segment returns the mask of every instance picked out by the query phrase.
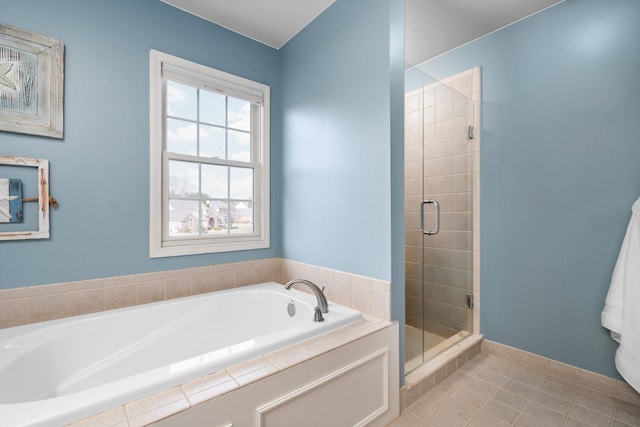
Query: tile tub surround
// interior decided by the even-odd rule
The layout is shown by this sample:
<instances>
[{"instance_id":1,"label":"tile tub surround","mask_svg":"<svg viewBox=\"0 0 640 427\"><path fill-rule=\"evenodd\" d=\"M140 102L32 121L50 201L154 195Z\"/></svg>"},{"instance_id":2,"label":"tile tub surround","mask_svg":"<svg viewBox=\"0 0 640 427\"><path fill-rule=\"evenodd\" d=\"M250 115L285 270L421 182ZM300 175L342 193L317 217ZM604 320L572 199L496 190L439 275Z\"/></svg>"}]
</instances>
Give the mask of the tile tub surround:
<instances>
[{"instance_id":1,"label":"tile tub surround","mask_svg":"<svg viewBox=\"0 0 640 427\"><path fill-rule=\"evenodd\" d=\"M280 265L280 283L284 283L295 278L305 278L315 283L324 290L327 299L361 312L365 319L374 319L391 320L390 305L391 298L390 293L391 286L389 282L343 272L294 261L282 259ZM306 287L296 287L299 289L311 293Z\"/></svg>"},{"instance_id":2,"label":"tile tub surround","mask_svg":"<svg viewBox=\"0 0 640 427\"><path fill-rule=\"evenodd\" d=\"M148 425L254 382L325 353L389 326L391 322L383 320L372 321L362 320L354 324L343 327L225 369L121 406L89 418L72 423L68 427L87 427L102 426L135 427Z\"/></svg>"},{"instance_id":3,"label":"tile tub surround","mask_svg":"<svg viewBox=\"0 0 640 427\"><path fill-rule=\"evenodd\" d=\"M222 290L271 281L282 283L294 278L304 278L326 287L326 295L329 300L361 311L365 319L379 319L390 320L390 284L387 282L279 258L268 259L131 275L0 290L0 328L5 328L90 313ZM311 292L303 287L299 287L300 291Z\"/></svg>"},{"instance_id":4,"label":"tile tub surround","mask_svg":"<svg viewBox=\"0 0 640 427\"><path fill-rule=\"evenodd\" d=\"M390 325L390 283L378 280L279 258L243 262L74 282L0 290L0 328L9 327L192 295L271 281L283 283L294 278L306 278L324 287L329 300L357 309L364 315L362 321L276 351L230 368L113 409L85 420L74 423L75 427L100 425L129 427L146 425L275 373L375 332ZM304 287L297 287L302 291L310 291Z\"/></svg>"}]
</instances>

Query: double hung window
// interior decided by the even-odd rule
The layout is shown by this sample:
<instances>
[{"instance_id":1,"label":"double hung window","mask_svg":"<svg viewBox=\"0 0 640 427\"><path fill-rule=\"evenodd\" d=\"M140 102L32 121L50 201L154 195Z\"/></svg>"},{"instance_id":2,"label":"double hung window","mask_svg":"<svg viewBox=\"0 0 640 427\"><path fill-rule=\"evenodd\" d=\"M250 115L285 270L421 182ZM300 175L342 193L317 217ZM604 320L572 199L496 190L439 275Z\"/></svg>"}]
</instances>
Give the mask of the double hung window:
<instances>
[{"instance_id":1,"label":"double hung window","mask_svg":"<svg viewBox=\"0 0 640 427\"><path fill-rule=\"evenodd\" d=\"M156 51L151 51L151 171L150 256L156 257L264 248L269 246L269 170L268 166L269 144L269 87L265 85Z\"/></svg>"}]
</instances>

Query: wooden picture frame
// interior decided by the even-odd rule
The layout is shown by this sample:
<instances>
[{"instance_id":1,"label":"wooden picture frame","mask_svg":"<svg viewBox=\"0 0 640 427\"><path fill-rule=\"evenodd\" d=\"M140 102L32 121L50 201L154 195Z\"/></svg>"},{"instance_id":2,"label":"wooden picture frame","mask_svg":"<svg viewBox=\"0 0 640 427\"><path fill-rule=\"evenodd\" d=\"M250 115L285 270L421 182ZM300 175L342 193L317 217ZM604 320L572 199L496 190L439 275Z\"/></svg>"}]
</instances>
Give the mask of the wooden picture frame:
<instances>
[{"instance_id":1,"label":"wooden picture frame","mask_svg":"<svg viewBox=\"0 0 640 427\"><path fill-rule=\"evenodd\" d=\"M58 138L63 138L64 55L64 46L61 41L35 33L0 23L0 130Z\"/></svg>"},{"instance_id":2,"label":"wooden picture frame","mask_svg":"<svg viewBox=\"0 0 640 427\"><path fill-rule=\"evenodd\" d=\"M38 230L28 231L0 232L0 240L46 239L50 237L50 225L49 216L50 206L49 183L49 164L48 160L42 159L28 158L9 156L0 156L0 165L32 167L37 168L38 194Z\"/></svg>"}]
</instances>

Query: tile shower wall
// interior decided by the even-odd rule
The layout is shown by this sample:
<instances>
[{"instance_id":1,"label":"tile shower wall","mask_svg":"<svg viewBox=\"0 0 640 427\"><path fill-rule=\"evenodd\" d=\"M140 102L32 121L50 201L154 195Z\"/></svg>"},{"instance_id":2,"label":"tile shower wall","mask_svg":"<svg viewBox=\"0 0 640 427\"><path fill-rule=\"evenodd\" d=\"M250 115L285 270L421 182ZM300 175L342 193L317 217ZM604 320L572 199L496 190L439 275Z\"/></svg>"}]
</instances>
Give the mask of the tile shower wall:
<instances>
[{"instance_id":1,"label":"tile shower wall","mask_svg":"<svg viewBox=\"0 0 640 427\"><path fill-rule=\"evenodd\" d=\"M474 279L473 258L479 246L474 247L473 225L479 225L479 214L474 219L474 202L474 189L474 173L479 179L479 168L477 140L467 140L467 125L473 125L478 130L479 121L474 113L474 99L479 99L479 69L472 69L407 94L405 108L405 214L406 324L422 328L422 309L425 313L425 330L447 337L461 330L473 331L472 317L468 316L467 299ZM423 237L420 231L420 204L423 198L438 200L441 210L441 231L436 235ZM425 205L425 228L433 228L435 213L431 205ZM421 289L423 277L424 262L424 289Z\"/></svg>"},{"instance_id":2,"label":"tile shower wall","mask_svg":"<svg viewBox=\"0 0 640 427\"><path fill-rule=\"evenodd\" d=\"M365 319L375 319L390 320L390 286L387 282L278 258L223 264L184 269L97 279L0 290L0 328L4 328L148 303L272 281L283 283L293 278L305 278L325 287L328 300L360 310Z\"/></svg>"}]
</instances>

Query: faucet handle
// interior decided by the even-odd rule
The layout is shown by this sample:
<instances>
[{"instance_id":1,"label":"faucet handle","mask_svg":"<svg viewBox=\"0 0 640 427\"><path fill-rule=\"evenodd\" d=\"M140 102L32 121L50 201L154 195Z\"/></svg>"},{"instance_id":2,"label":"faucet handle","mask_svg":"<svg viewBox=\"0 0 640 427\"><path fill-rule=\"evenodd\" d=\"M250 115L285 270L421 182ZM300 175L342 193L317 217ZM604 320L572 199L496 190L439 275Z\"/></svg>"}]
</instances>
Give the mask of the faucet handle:
<instances>
[{"instance_id":1,"label":"faucet handle","mask_svg":"<svg viewBox=\"0 0 640 427\"><path fill-rule=\"evenodd\" d=\"M322 312L319 306L316 306L314 310L314 317L313 321L316 322L323 322L324 320L324 316L323 318Z\"/></svg>"},{"instance_id":2,"label":"faucet handle","mask_svg":"<svg viewBox=\"0 0 640 427\"><path fill-rule=\"evenodd\" d=\"M325 287L324 285L321 289L321 291L324 295Z\"/></svg>"}]
</instances>

